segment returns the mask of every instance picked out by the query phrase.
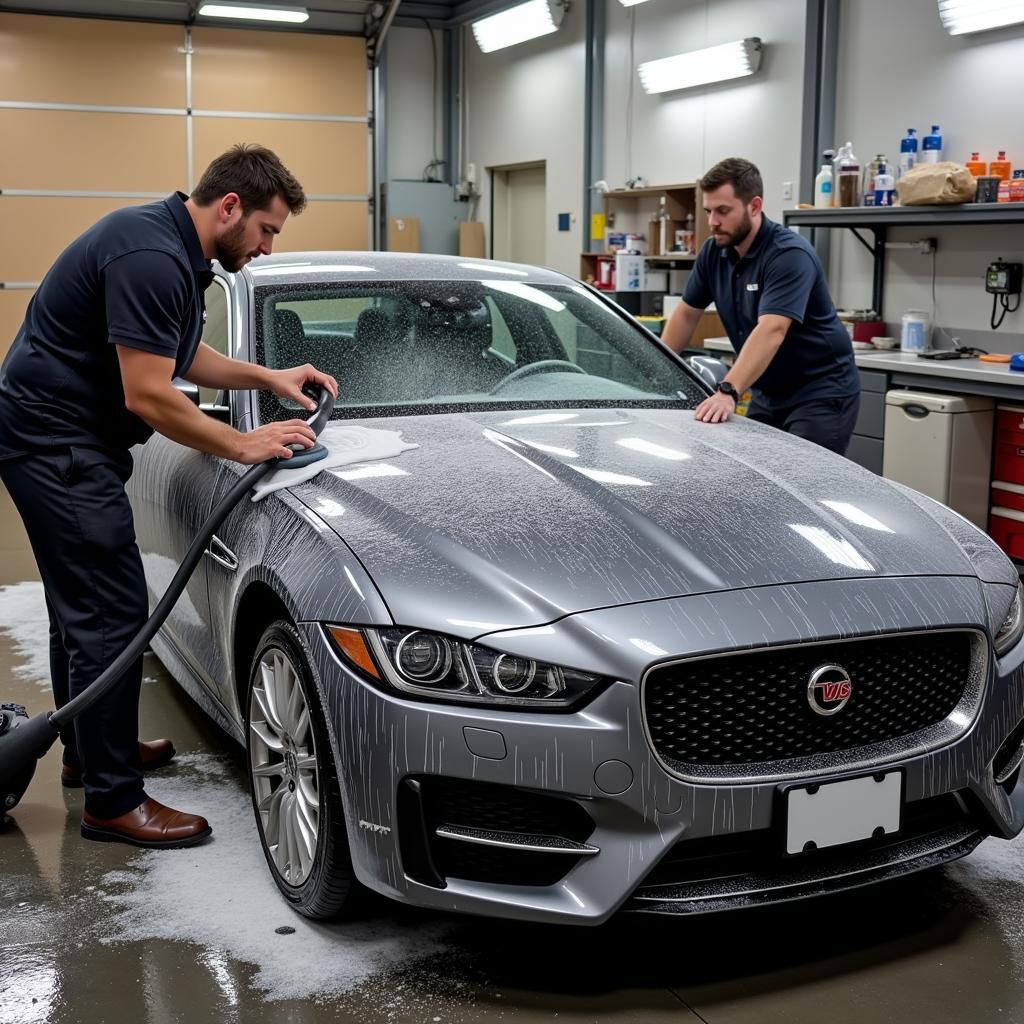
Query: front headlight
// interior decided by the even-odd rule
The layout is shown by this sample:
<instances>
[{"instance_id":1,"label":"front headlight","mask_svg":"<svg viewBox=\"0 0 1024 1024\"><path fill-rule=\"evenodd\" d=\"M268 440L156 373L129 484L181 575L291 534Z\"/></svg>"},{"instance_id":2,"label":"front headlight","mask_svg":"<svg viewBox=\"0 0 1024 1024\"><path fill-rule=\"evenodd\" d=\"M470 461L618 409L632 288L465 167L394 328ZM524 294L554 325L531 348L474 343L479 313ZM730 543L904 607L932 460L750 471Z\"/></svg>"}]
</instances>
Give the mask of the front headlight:
<instances>
[{"instance_id":1,"label":"front headlight","mask_svg":"<svg viewBox=\"0 0 1024 1024\"><path fill-rule=\"evenodd\" d=\"M994 639L994 644L997 655L1003 655L1016 645L1024 635L1024 600L1022 600L1022 586L1019 582L1017 590L1006 616Z\"/></svg>"},{"instance_id":2,"label":"front headlight","mask_svg":"<svg viewBox=\"0 0 1024 1024\"><path fill-rule=\"evenodd\" d=\"M342 652L353 663L375 678L386 682L401 692L442 700L539 709L564 709L574 706L593 690L607 681L603 677L498 651L431 632L405 628L359 629L331 626L328 630Z\"/></svg>"}]
</instances>

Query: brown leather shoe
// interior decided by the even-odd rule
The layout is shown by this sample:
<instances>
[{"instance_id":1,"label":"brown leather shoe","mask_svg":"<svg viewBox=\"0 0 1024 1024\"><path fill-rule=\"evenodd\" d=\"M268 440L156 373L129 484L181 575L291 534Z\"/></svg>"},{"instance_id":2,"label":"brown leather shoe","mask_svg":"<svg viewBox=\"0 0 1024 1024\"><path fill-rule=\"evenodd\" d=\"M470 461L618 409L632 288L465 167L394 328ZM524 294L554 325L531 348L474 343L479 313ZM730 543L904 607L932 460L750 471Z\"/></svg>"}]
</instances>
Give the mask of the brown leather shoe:
<instances>
[{"instance_id":1,"label":"brown leather shoe","mask_svg":"<svg viewBox=\"0 0 1024 1024\"><path fill-rule=\"evenodd\" d=\"M179 811L161 804L152 798L147 798L135 809L113 819L98 819L86 812L82 814L81 835L87 839L105 842L120 842L145 848L168 849L192 846L203 841L213 832L205 818Z\"/></svg>"},{"instance_id":2,"label":"brown leather shoe","mask_svg":"<svg viewBox=\"0 0 1024 1024\"><path fill-rule=\"evenodd\" d=\"M142 765L143 771L152 771L162 767L169 763L175 755L176 751L171 741L167 739L158 740L139 743L139 754ZM62 785L67 788L81 788L83 784L80 766L63 764L61 774Z\"/></svg>"}]
</instances>

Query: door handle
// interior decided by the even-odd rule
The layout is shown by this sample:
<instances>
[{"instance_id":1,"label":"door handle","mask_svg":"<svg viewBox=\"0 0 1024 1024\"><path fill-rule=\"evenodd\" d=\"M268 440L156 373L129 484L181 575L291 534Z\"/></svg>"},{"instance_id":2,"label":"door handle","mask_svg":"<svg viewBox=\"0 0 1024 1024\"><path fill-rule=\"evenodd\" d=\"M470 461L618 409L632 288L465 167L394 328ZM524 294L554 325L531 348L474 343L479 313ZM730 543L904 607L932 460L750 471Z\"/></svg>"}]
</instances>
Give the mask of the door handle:
<instances>
[{"instance_id":1,"label":"door handle","mask_svg":"<svg viewBox=\"0 0 1024 1024\"><path fill-rule=\"evenodd\" d=\"M239 564L238 557L214 534L204 552L204 554L231 572L237 571Z\"/></svg>"}]
</instances>

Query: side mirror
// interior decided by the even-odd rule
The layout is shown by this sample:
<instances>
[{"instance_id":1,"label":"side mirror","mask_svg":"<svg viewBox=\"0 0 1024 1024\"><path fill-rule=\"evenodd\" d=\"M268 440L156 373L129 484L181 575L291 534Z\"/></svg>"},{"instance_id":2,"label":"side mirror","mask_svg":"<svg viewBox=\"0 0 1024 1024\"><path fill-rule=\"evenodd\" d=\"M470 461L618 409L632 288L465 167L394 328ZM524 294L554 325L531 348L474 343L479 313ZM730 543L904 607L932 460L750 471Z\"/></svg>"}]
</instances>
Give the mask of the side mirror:
<instances>
[{"instance_id":1,"label":"side mirror","mask_svg":"<svg viewBox=\"0 0 1024 1024\"><path fill-rule=\"evenodd\" d=\"M701 355L692 355L685 357L686 363L700 376L703 381L713 389L723 380L728 371L726 364L719 359L714 357Z\"/></svg>"},{"instance_id":2,"label":"side mirror","mask_svg":"<svg viewBox=\"0 0 1024 1024\"><path fill-rule=\"evenodd\" d=\"M188 397L191 402L198 407L200 404L200 391L199 386L181 378L175 378L172 382L174 387Z\"/></svg>"}]
</instances>

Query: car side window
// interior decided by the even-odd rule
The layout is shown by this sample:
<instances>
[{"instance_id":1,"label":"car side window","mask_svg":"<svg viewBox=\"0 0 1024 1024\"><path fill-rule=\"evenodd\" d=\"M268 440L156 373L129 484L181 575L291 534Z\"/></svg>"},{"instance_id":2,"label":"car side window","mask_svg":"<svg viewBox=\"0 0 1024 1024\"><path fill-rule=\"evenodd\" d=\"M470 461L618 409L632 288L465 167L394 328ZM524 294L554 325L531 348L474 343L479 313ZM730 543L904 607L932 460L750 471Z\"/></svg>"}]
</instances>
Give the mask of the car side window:
<instances>
[{"instance_id":1,"label":"car side window","mask_svg":"<svg viewBox=\"0 0 1024 1024\"><path fill-rule=\"evenodd\" d=\"M218 278L215 278L204 294L206 313L202 337L202 341L221 355L230 356L230 317L227 288ZM217 389L200 386L200 402L205 403L214 403L219 393Z\"/></svg>"}]
</instances>

